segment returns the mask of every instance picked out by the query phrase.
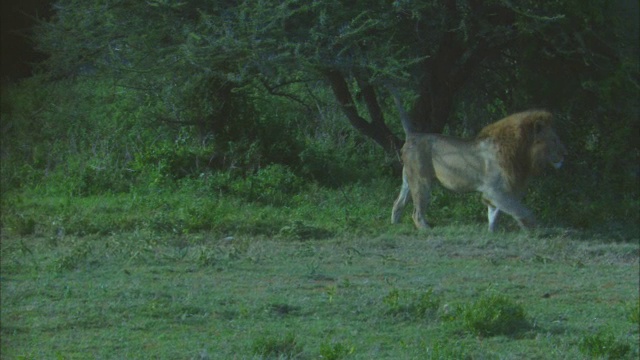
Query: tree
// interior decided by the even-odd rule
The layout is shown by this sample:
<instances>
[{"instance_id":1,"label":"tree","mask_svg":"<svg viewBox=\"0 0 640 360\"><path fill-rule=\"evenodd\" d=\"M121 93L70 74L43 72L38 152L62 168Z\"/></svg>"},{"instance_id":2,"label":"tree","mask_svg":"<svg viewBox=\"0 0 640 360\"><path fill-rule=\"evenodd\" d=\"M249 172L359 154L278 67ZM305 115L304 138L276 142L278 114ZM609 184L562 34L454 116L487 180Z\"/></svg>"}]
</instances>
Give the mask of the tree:
<instances>
[{"instance_id":1,"label":"tree","mask_svg":"<svg viewBox=\"0 0 640 360\"><path fill-rule=\"evenodd\" d=\"M305 87L321 87L329 90L353 127L389 152L397 151L402 143L387 119L390 106L388 86L400 88L409 108L407 122L412 131L440 133L444 130L464 90L473 85L494 96L512 95L526 81L535 84L538 76L524 67L535 69L541 64L562 63L569 58L574 65L595 57L611 68L621 62L616 45L610 46L588 29L595 24L604 28L611 18L606 0L581 1L575 0L543 2L528 0L515 3L505 0L436 0L424 1L402 0L347 1L341 0L313 1L298 0L190 1L154 0L139 2L116 0L106 3L96 0L60 0L55 3L56 18L41 25L38 40L41 50L49 54L48 69L54 76L71 76L87 69L118 78L121 83L166 96L176 121L196 122L205 131L220 132L233 117L229 104L239 88L259 85L272 94L305 104L309 98L300 92ZM185 105L175 99L197 99L202 103ZM577 67L568 70L583 75L590 70ZM590 34L589 39L576 34ZM181 116L191 114L185 121Z\"/></svg>"},{"instance_id":2,"label":"tree","mask_svg":"<svg viewBox=\"0 0 640 360\"><path fill-rule=\"evenodd\" d=\"M302 1L291 0L277 3L254 1L247 1L225 13L230 21L203 21L197 37L209 39L206 44L225 44L218 48L207 46L208 59L214 53L252 49L249 53L243 52L241 72L248 76L259 76L273 88L311 78L321 78L326 81L349 122L363 134L369 137L389 152L398 150L402 142L390 129L385 119L384 106L385 84L399 84L414 94L408 121L412 131L441 133L448 121L454 105L455 97L483 63L502 57L502 52L538 28L546 26L562 16L543 16L528 14L529 9L521 10L504 1L433 1L425 2L403 1L364 1L348 2L336 0L310 3ZM362 99L364 110L356 104L356 98Z\"/></svg>"}]
</instances>

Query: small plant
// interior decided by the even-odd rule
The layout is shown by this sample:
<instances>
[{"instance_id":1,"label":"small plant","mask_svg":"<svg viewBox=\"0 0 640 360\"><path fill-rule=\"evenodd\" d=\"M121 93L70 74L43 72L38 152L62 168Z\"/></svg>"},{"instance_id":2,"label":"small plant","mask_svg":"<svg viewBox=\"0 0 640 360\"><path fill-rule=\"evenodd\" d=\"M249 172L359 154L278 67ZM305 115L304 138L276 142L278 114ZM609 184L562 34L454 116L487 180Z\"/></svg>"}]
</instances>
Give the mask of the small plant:
<instances>
[{"instance_id":1,"label":"small plant","mask_svg":"<svg viewBox=\"0 0 640 360\"><path fill-rule=\"evenodd\" d=\"M481 296L475 303L463 307L460 314L464 327L469 331L479 336L514 335L529 328L530 326L524 308L503 295L493 294Z\"/></svg>"},{"instance_id":2,"label":"small plant","mask_svg":"<svg viewBox=\"0 0 640 360\"><path fill-rule=\"evenodd\" d=\"M333 303L333 300L337 293L337 286L335 285L330 285L325 288L325 292L328 298L329 302L329 303Z\"/></svg>"},{"instance_id":3,"label":"small plant","mask_svg":"<svg viewBox=\"0 0 640 360\"><path fill-rule=\"evenodd\" d=\"M218 254L213 249L206 247L201 247L197 255L197 262L201 267L205 267L214 266L219 263Z\"/></svg>"},{"instance_id":4,"label":"small plant","mask_svg":"<svg viewBox=\"0 0 640 360\"><path fill-rule=\"evenodd\" d=\"M81 262L85 261L91 252L91 246L86 242L76 244L70 253L65 255L58 259L54 262L54 266L57 271L73 270L79 267Z\"/></svg>"},{"instance_id":5,"label":"small plant","mask_svg":"<svg viewBox=\"0 0 640 360\"><path fill-rule=\"evenodd\" d=\"M231 187L234 192L249 201L259 202L264 204L279 205L287 204L292 196L304 188L304 180L296 175L289 167L278 164L272 164L258 170L256 173L241 180L234 182Z\"/></svg>"},{"instance_id":6,"label":"small plant","mask_svg":"<svg viewBox=\"0 0 640 360\"><path fill-rule=\"evenodd\" d=\"M355 347L348 345L341 342L331 343L325 343L320 344L320 358L330 360L337 360L342 359L355 352Z\"/></svg>"},{"instance_id":7,"label":"small plant","mask_svg":"<svg viewBox=\"0 0 640 360\"><path fill-rule=\"evenodd\" d=\"M436 360L447 359L466 359L470 358L469 352L466 347L461 344L457 343L453 343L448 340L436 340L431 346L427 348L424 359Z\"/></svg>"},{"instance_id":8,"label":"small plant","mask_svg":"<svg viewBox=\"0 0 640 360\"><path fill-rule=\"evenodd\" d=\"M302 349L297 340L294 334L290 333L282 337L263 337L255 340L252 349L255 355L270 359L291 358L295 358L302 353Z\"/></svg>"},{"instance_id":9,"label":"small plant","mask_svg":"<svg viewBox=\"0 0 640 360\"><path fill-rule=\"evenodd\" d=\"M631 349L630 345L617 340L613 334L601 331L593 335L583 337L579 344L579 348L582 353L590 357L601 357L611 359L624 359Z\"/></svg>"},{"instance_id":10,"label":"small plant","mask_svg":"<svg viewBox=\"0 0 640 360\"><path fill-rule=\"evenodd\" d=\"M418 292L406 291L402 292L397 289L391 290L388 295L383 298L383 302L387 307L387 314L398 316L403 316L408 319L424 319L434 316L440 304L440 299L434 295L433 291L431 288L423 292Z\"/></svg>"},{"instance_id":11,"label":"small plant","mask_svg":"<svg viewBox=\"0 0 640 360\"><path fill-rule=\"evenodd\" d=\"M315 239L322 239L331 236L331 232L327 230L320 228L308 225L301 221L295 220L289 225L282 227L279 232L279 237L286 239L297 240L301 241Z\"/></svg>"},{"instance_id":12,"label":"small plant","mask_svg":"<svg viewBox=\"0 0 640 360\"><path fill-rule=\"evenodd\" d=\"M35 233L36 229L36 221L32 217L21 215L7 216L6 215L5 219L9 230L16 235L21 236L31 235Z\"/></svg>"},{"instance_id":13,"label":"small plant","mask_svg":"<svg viewBox=\"0 0 640 360\"><path fill-rule=\"evenodd\" d=\"M628 317L629 321L637 325L638 327L637 331L640 331L640 298L638 298L634 305L633 303L629 305L629 313Z\"/></svg>"}]
</instances>

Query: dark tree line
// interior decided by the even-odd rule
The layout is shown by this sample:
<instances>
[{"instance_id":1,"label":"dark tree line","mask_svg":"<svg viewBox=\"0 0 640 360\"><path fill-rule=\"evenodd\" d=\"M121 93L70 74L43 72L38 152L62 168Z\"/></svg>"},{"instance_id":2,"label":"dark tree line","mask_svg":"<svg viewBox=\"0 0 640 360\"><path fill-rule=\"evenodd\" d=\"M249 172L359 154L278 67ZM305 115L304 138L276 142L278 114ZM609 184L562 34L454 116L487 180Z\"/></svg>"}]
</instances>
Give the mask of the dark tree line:
<instances>
[{"instance_id":1,"label":"dark tree line","mask_svg":"<svg viewBox=\"0 0 640 360\"><path fill-rule=\"evenodd\" d=\"M354 128L391 153L402 145L401 135L392 130L398 114L393 113L388 88L389 84L401 91L413 131L440 133L455 121L452 116L464 103L483 109L474 114L495 116L533 106L568 112L583 117L585 108L596 112L605 109L632 116L637 107L635 100L619 98L626 92L631 98L638 92L637 59L637 3L626 1L506 1L502 0L362 1L212 1L198 0L188 1L154 0L141 2L125 1L58 0L54 4L52 21L40 23L37 39L38 49L49 55L45 70L52 78L76 76L84 71L115 78L120 84L171 97L192 99L175 108L172 120L198 124L202 131L220 132L234 116L234 89L259 85L271 93L310 107L309 84L324 84ZM501 109L486 110L485 101L502 103ZM194 105L210 110L199 113L183 109ZM494 120L477 118L473 124Z\"/></svg>"}]
</instances>

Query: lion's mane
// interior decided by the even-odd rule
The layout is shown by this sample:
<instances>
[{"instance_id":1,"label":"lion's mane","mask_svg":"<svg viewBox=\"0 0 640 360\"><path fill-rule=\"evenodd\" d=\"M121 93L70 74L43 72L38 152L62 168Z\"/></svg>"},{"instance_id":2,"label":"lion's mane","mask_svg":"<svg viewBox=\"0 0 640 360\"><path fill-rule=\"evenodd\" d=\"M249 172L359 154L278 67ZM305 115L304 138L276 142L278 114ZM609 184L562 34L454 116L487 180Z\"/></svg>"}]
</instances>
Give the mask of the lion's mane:
<instances>
[{"instance_id":1,"label":"lion's mane","mask_svg":"<svg viewBox=\"0 0 640 360\"><path fill-rule=\"evenodd\" d=\"M552 114L544 110L531 110L514 114L500 120L484 127L477 136L477 140L482 140L489 139L494 143L497 148L497 156L504 175L511 188L515 188L522 187L530 175L534 174L539 171L540 162L531 151L538 130L552 125Z\"/></svg>"}]
</instances>

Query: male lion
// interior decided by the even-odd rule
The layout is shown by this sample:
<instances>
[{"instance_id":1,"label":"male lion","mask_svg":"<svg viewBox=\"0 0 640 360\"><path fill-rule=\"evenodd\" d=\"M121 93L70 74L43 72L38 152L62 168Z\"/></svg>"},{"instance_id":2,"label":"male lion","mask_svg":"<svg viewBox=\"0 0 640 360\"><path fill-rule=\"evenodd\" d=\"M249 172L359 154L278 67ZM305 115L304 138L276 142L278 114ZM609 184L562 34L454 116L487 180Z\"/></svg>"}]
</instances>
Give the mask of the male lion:
<instances>
[{"instance_id":1,"label":"male lion","mask_svg":"<svg viewBox=\"0 0 640 360\"><path fill-rule=\"evenodd\" d=\"M485 127L475 139L467 140L442 135L409 133L402 150L403 170L403 185L392 210L392 223L398 223L410 192L414 205L413 220L417 228L426 230L429 226L424 217L424 213L429 202L430 190L435 177L444 187L458 192L475 191L482 193L484 202L488 207L489 230L494 231L500 210L512 216L523 229L536 227L533 213L521 203L527 181L530 176L536 174L545 164L550 163L556 168L560 168L567 152L552 127L552 116L548 111L533 110L514 114Z\"/></svg>"}]
</instances>

